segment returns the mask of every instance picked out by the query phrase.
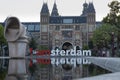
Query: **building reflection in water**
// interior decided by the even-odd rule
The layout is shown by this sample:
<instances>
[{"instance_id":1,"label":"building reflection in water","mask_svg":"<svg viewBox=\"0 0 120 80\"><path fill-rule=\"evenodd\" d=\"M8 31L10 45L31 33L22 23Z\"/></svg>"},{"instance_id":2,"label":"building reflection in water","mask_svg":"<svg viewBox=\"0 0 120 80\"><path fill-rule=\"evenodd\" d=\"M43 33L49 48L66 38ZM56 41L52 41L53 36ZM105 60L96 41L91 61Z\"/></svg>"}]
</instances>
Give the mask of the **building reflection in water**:
<instances>
[{"instance_id":1,"label":"building reflection in water","mask_svg":"<svg viewBox=\"0 0 120 80\"><path fill-rule=\"evenodd\" d=\"M76 66L69 64L61 64L55 65L57 64L51 64L51 62L49 62L49 60L45 58L46 59L42 58L33 58L33 59L30 57L26 58L16 59L9 59L8 71L8 75L7 73L5 80L71 80L73 79L85 77L89 76L89 65L91 64L77 64L76 62ZM48 62L48 63L46 62L47 60ZM45 64L44 62L45 60Z\"/></svg>"},{"instance_id":2,"label":"building reflection in water","mask_svg":"<svg viewBox=\"0 0 120 80\"><path fill-rule=\"evenodd\" d=\"M49 63L49 62L48 58L47 60L45 59L42 58L42 59L33 59L28 62L30 63L26 65L28 66L27 68L29 71L29 75L30 73L29 77L29 79L31 74L32 77L31 78L34 80L71 80L76 78L80 78L84 76L88 76L88 67L82 67L85 65L81 64L76 64L76 67L73 66L75 65L67 64L57 64L59 65ZM45 63L43 63L43 59L45 61ZM47 61L48 61L48 63L46 62Z\"/></svg>"}]
</instances>

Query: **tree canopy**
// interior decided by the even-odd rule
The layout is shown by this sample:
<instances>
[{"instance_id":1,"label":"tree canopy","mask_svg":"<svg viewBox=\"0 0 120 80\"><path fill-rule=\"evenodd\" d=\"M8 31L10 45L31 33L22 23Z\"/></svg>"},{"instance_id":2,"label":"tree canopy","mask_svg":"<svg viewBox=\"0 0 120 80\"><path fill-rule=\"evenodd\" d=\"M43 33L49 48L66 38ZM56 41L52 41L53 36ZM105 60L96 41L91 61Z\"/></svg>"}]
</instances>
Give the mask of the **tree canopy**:
<instances>
[{"instance_id":1,"label":"tree canopy","mask_svg":"<svg viewBox=\"0 0 120 80\"><path fill-rule=\"evenodd\" d=\"M108 24L114 25L120 29L120 2L118 1L113 1L109 4L108 5L109 9L110 7L110 12L108 13L106 17L103 18L103 22L106 23L110 23Z\"/></svg>"},{"instance_id":2,"label":"tree canopy","mask_svg":"<svg viewBox=\"0 0 120 80\"><path fill-rule=\"evenodd\" d=\"M103 25L96 29L93 34L93 44L97 46L99 48L105 47L109 47L109 43L110 43L112 38L112 34L115 33L113 34L117 36L117 30L116 32L117 28L116 27L109 24L103 24Z\"/></svg>"},{"instance_id":3,"label":"tree canopy","mask_svg":"<svg viewBox=\"0 0 120 80\"><path fill-rule=\"evenodd\" d=\"M6 39L4 37L4 28L0 23L0 45L6 43Z\"/></svg>"},{"instance_id":4,"label":"tree canopy","mask_svg":"<svg viewBox=\"0 0 120 80\"><path fill-rule=\"evenodd\" d=\"M31 38L29 45L29 47L34 49L34 51L37 47L37 44L34 38Z\"/></svg>"}]
</instances>

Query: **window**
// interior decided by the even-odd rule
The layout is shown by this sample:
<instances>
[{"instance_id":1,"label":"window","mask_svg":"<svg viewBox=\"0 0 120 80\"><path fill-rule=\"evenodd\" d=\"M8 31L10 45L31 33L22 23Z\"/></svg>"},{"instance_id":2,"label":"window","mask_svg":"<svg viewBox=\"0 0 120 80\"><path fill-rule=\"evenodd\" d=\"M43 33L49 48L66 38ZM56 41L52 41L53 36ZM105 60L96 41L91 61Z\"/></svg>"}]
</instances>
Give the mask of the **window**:
<instances>
[{"instance_id":1,"label":"window","mask_svg":"<svg viewBox=\"0 0 120 80\"><path fill-rule=\"evenodd\" d=\"M62 31L62 34L64 38L72 38L72 36L73 32L71 31Z\"/></svg>"},{"instance_id":2,"label":"window","mask_svg":"<svg viewBox=\"0 0 120 80\"><path fill-rule=\"evenodd\" d=\"M34 25L28 25L28 31L34 31Z\"/></svg>"},{"instance_id":3,"label":"window","mask_svg":"<svg viewBox=\"0 0 120 80\"><path fill-rule=\"evenodd\" d=\"M42 32L47 32L47 25L43 25L42 27L41 25Z\"/></svg>"},{"instance_id":4,"label":"window","mask_svg":"<svg viewBox=\"0 0 120 80\"><path fill-rule=\"evenodd\" d=\"M80 30L80 26L76 25L75 28L75 30Z\"/></svg>"},{"instance_id":5,"label":"window","mask_svg":"<svg viewBox=\"0 0 120 80\"><path fill-rule=\"evenodd\" d=\"M47 36L41 36L41 40L47 40Z\"/></svg>"},{"instance_id":6,"label":"window","mask_svg":"<svg viewBox=\"0 0 120 80\"><path fill-rule=\"evenodd\" d=\"M60 36L57 34L55 35L55 39L59 39Z\"/></svg>"},{"instance_id":7,"label":"window","mask_svg":"<svg viewBox=\"0 0 120 80\"><path fill-rule=\"evenodd\" d=\"M40 25L36 25L35 27L35 31L40 31Z\"/></svg>"},{"instance_id":8,"label":"window","mask_svg":"<svg viewBox=\"0 0 120 80\"><path fill-rule=\"evenodd\" d=\"M63 23L73 23L73 19L63 19Z\"/></svg>"},{"instance_id":9,"label":"window","mask_svg":"<svg viewBox=\"0 0 120 80\"><path fill-rule=\"evenodd\" d=\"M79 34L76 34L76 39L80 39L80 38Z\"/></svg>"},{"instance_id":10,"label":"window","mask_svg":"<svg viewBox=\"0 0 120 80\"><path fill-rule=\"evenodd\" d=\"M53 30L53 26L49 26L49 30Z\"/></svg>"},{"instance_id":11,"label":"window","mask_svg":"<svg viewBox=\"0 0 120 80\"><path fill-rule=\"evenodd\" d=\"M56 26L55 29L56 30L60 30L60 26Z\"/></svg>"}]
</instances>

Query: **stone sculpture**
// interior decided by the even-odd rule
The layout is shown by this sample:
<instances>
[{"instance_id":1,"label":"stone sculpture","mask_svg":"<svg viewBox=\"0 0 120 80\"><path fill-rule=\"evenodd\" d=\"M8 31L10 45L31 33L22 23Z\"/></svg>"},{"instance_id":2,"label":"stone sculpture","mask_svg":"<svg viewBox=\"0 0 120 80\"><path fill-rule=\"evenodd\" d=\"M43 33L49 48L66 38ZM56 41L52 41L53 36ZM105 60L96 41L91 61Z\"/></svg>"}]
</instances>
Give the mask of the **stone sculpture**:
<instances>
[{"instance_id":1,"label":"stone sculpture","mask_svg":"<svg viewBox=\"0 0 120 80\"><path fill-rule=\"evenodd\" d=\"M18 18L14 17L8 17L5 22L5 24L4 35L6 39L8 42L9 52L9 56L11 59L9 60L8 75L7 75L5 80L12 80L10 79L15 80L26 80L25 75L26 77L27 72L26 74L26 69L25 58L26 50L28 42L28 40L26 34L25 26L21 24Z\"/></svg>"}]
</instances>

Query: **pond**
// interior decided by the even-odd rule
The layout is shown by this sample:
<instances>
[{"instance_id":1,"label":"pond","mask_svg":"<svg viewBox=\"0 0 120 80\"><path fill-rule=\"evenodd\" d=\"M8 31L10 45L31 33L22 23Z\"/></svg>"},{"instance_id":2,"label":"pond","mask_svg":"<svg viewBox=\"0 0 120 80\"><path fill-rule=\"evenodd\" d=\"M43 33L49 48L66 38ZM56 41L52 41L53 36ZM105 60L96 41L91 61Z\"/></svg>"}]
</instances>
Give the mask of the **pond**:
<instances>
[{"instance_id":1,"label":"pond","mask_svg":"<svg viewBox=\"0 0 120 80\"><path fill-rule=\"evenodd\" d=\"M75 79L80 78L91 76L97 75L99 74L108 73L109 71L103 69L97 66L92 64L83 57L59 57L61 56L55 57L51 56L37 55L30 55L23 58L16 58L4 57L0 57L0 80L9 80L7 79L9 76L9 79L14 80L71 80Z\"/></svg>"}]
</instances>

